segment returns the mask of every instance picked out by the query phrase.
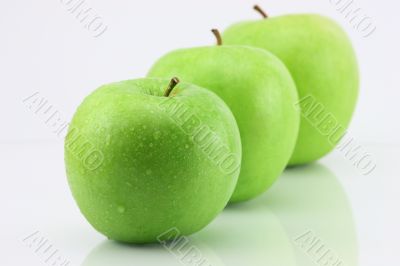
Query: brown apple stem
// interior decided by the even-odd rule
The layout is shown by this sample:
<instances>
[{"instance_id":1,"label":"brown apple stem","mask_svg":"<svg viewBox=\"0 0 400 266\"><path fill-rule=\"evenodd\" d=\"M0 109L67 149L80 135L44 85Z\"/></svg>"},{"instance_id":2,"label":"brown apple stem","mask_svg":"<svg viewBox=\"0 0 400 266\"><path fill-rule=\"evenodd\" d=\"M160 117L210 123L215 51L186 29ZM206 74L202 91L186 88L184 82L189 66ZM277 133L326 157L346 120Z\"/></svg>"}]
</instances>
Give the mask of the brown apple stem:
<instances>
[{"instance_id":1,"label":"brown apple stem","mask_svg":"<svg viewBox=\"0 0 400 266\"><path fill-rule=\"evenodd\" d=\"M211 30L212 32L215 36L217 41L217 45L220 46L222 45L222 40L221 35L218 29L213 29Z\"/></svg>"},{"instance_id":2,"label":"brown apple stem","mask_svg":"<svg viewBox=\"0 0 400 266\"><path fill-rule=\"evenodd\" d=\"M255 10L262 15L263 18L266 19L268 18L268 15L260 6L256 5L253 7L254 9Z\"/></svg>"},{"instance_id":3,"label":"brown apple stem","mask_svg":"<svg viewBox=\"0 0 400 266\"><path fill-rule=\"evenodd\" d=\"M165 97L169 97L169 96L172 91L180 81L179 80L177 77L173 77L175 78L172 78L168 86L165 91L163 96Z\"/></svg>"}]
</instances>

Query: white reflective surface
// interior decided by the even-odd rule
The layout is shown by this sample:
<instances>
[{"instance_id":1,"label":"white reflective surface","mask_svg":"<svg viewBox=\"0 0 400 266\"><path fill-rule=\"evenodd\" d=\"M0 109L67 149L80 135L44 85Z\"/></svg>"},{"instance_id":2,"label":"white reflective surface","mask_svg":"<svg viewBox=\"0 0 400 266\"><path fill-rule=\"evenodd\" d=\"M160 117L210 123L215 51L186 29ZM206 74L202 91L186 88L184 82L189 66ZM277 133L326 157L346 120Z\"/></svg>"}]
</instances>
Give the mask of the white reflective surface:
<instances>
[{"instance_id":1,"label":"white reflective surface","mask_svg":"<svg viewBox=\"0 0 400 266\"><path fill-rule=\"evenodd\" d=\"M202 265L194 262L204 261L204 265L307 265L320 264L329 258L323 253L332 254L345 265L371 265L375 262L393 260L399 230L394 224L399 220L398 209L399 197L396 187L399 183L394 170L398 148L382 145L371 145L367 147L379 157L377 170L368 176L361 176L337 151L321 162L302 167L287 169L271 190L254 200L241 204L230 205L205 229L189 237L187 244L168 249L161 245L127 245L108 240L92 229L80 214L71 196L66 182L62 157L62 142L41 142L43 143L2 144L0 150L2 186L1 193L2 220L0 220L2 240L0 244L2 265L45 265L46 253L42 250L37 251L39 236L48 241L62 258L67 258L71 265L122 265ZM32 242L33 238L28 237L36 232L37 242Z\"/></svg>"}]
</instances>

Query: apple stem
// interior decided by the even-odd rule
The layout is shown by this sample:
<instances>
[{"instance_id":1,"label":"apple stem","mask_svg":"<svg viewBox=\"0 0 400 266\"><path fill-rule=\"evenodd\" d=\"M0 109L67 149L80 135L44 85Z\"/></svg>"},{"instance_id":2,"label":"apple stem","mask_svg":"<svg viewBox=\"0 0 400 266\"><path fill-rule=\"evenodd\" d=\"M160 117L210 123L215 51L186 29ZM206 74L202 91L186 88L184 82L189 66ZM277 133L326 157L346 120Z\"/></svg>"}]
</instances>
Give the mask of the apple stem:
<instances>
[{"instance_id":1,"label":"apple stem","mask_svg":"<svg viewBox=\"0 0 400 266\"><path fill-rule=\"evenodd\" d=\"M268 18L268 15L260 6L256 5L253 7L254 9L255 10L262 15L263 18L266 19Z\"/></svg>"},{"instance_id":2,"label":"apple stem","mask_svg":"<svg viewBox=\"0 0 400 266\"><path fill-rule=\"evenodd\" d=\"M220 46L222 45L222 40L221 35L218 29L213 29L211 30L212 32L215 36L217 41L217 45Z\"/></svg>"},{"instance_id":3,"label":"apple stem","mask_svg":"<svg viewBox=\"0 0 400 266\"><path fill-rule=\"evenodd\" d=\"M163 96L165 97L169 97L169 96L172 91L180 81L179 80L177 77L173 77L175 78L172 78L168 86L165 91Z\"/></svg>"}]
</instances>

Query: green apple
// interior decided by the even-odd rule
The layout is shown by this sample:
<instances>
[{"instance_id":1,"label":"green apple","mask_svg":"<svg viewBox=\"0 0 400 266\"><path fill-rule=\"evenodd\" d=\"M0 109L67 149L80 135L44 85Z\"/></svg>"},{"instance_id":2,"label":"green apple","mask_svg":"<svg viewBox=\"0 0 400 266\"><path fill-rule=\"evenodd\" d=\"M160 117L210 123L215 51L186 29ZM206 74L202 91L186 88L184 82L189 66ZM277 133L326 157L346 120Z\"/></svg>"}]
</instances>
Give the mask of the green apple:
<instances>
[{"instance_id":1,"label":"green apple","mask_svg":"<svg viewBox=\"0 0 400 266\"><path fill-rule=\"evenodd\" d=\"M183 235L194 233L208 224L227 204L234 190L240 172L241 146L239 131L233 115L230 110L220 98L208 90L186 83L177 84L177 79L170 81L162 79L137 79L104 85L88 96L78 108L69 127L69 132L65 141L65 159L68 181L73 195L82 213L93 227L111 239L125 242L138 243L155 242L166 231L176 227Z\"/></svg>"},{"instance_id":2,"label":"green apple","mask_svg":"<svg viewBox=\"0 0 400 266\"><path fill-rule=\"evenodd\" d=\"M359 80L356 57L349 39L341 27L331 20L322 16L310 14L287 15L269 19L266 14L261 11L265 19L254 21L242 22L231 26L223 34L224 43L232 45L247 45L267 50L273 53L283 61L292 75L299 93L300 102L304 99L304 104L300 103L299 107L303 107L299 135L294 152L290 160L290 165L303 164L317 160L332 150L348 126L354 111L358 94ZM254 7L260 11L260 7Z\"/></svg>"},{"instance_id":3,"label":"green apple","mask_svg":"<svg viewBox=\"0 0 400 266\"><path fill-rule=\"evenodd\" d=\"M218 39L218 46L191 48L174 51L159 59L149 72L148 77L163 77L178 76L190 82L211 90L221 97L231 109L235 117L239 127L242 143L242 161L240 174L237 186L230 202L237 202L250 199L260 194L270 187L284 169L293 151L298 131L300 116L299 112L292 104L298 100L294 82L284 64L274 55L263 50L250 47L221 45L220 36L214 31Z\"/></svg>"}]
</instances>

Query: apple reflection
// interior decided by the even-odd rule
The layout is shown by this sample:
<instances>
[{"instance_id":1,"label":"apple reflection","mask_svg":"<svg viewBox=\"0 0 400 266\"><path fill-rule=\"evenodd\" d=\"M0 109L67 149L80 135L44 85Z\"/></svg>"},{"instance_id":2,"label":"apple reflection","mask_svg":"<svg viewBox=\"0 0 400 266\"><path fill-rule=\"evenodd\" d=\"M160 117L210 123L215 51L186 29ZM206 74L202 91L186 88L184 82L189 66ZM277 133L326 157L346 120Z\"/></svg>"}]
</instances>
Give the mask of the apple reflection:
<instances>
[{"instance_id":1,"label":"apple reflection","mask_svg":"<svg viewBox=\"0 0 400 266\"><path fill-rule=\"evenodd\" d=\"M345 192L333 173L320 163L306 166L287 169L281 178L268 192L256 199L245 203L229 205L213 222L200 232L189 237L186 244L171 250L159 244L145 245L127 245L105 240L92 250L83 262L82 266L92 266L113 265L117 266L138 265L197 265L206 266L211 265L220 266L253 265L286 266L297 265L301 266L318 265L332 265L336 261L341 261L342 265L357 266L357 244L354 224L350 207ZM194 247L198 252L192 257L183 251ZM329 254L327 250L335 254L334 260L329 261ZM307 236L304 242L301 236Z\"/></svg>"}]
</instances>

